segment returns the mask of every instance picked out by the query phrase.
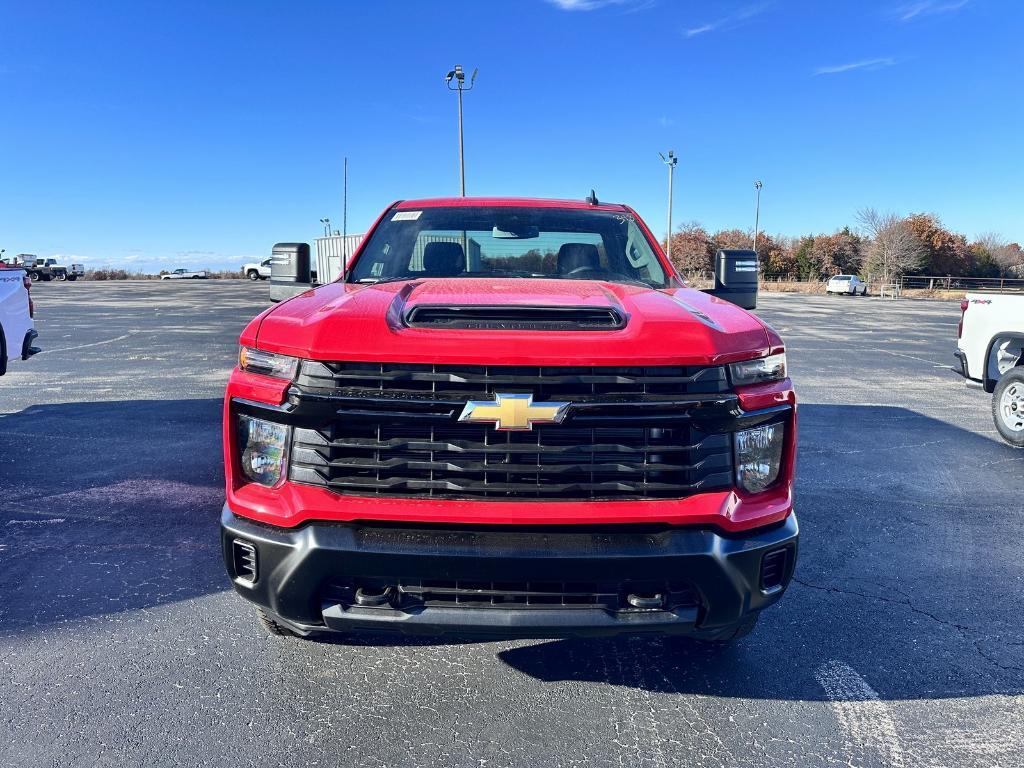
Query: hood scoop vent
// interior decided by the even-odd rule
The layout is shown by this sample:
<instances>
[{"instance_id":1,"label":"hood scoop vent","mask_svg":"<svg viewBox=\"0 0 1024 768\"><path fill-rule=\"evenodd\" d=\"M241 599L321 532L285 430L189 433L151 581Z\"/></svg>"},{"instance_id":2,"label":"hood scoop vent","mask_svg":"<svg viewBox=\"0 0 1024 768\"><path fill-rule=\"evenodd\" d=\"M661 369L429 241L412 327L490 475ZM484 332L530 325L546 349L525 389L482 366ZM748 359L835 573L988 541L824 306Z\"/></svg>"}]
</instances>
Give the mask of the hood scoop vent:
<instances>
[{"instance_id":1,"label":"hood scoop vent","mask_svg":"<svg viewBox=\"0 0 1024 768\"><path fill-rule=\"evenodd\" d=\"M589 331L602 331L624 329L628 318L615 307L499 305L417 305L405 311L404 320L406 326L416 328L484 330Z\"/></svg>"}]
</instances>

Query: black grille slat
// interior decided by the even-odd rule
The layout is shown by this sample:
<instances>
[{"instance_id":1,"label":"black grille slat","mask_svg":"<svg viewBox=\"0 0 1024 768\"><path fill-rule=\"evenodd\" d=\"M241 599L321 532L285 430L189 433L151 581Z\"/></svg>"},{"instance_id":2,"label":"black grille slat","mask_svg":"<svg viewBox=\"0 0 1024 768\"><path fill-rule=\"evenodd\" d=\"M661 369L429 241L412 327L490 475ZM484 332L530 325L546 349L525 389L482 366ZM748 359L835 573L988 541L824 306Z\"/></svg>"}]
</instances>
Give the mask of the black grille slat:
<instances>
[{"instance_id":1,"label":"black grille slat","mask_svg":"<svg viewBox=\"0 0 1024 768\"><path fill-rule=\"evenodd\" d=\"M348 494L439 498L548 499L682 498L697 492L732 487L732 447L729 435L707 430L695 413L728 411L728 383L721 367L579 367L406 365L386 363L328 363L305 361L289 397L300 407L305 401L320 408L324 424L301 423L293 432L290 479ZM458 422L464 402L516 391L532 393L536 403L557 398L573 403L564 424L537 425L530 431L498 431L490 424Z\"/></svg>"}]
</instances>

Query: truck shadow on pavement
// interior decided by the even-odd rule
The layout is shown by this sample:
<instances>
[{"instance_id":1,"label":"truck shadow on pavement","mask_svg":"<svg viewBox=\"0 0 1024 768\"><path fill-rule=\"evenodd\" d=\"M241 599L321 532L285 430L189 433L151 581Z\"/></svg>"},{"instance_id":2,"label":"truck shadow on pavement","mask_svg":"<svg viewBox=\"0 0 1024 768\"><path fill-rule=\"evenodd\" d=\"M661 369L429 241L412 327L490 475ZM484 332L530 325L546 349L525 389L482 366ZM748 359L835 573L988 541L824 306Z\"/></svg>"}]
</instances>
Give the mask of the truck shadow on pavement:
<instances>
[{"instance_id":1,"label":"truck shadow on pavement","mask_svg":"<svg viewBox=\"0 0 1024 768\"><path fill-rule=\"evenodd\" d=\"M1024 572L1019 542L1024 534L1019 485L1024 455L986 436L898 407L801 405L801 443L797 498L802 538L796 580L780 604L767 611L752 636L727 649L710 650L679 639L646 637L505 643L478 646L514 670L542 681L592 681L656 692L767 699L825 699L829 686L865 684L864 695L895 699L1018 694L1024 691L1024 646L1020 643ZM85 619L142 610L230 590L220 557L218 522L223 492L219 399L74 403L36 406L0 418L0 634L31 632ZM462 642L366 637L338 641L331 653L358 653L360 647L451 645L455 654ZM317 646L298 643L292 653ZM239 600L239 617L249 612Z\"/></svg>"},{"instance_id":2,"label":"truck shadow on pavement","mask_svg":"<svg viewBox=\"0 0 1024 768\"><path fill-rule=\"evenodd\" d=\"M221 567L218 526L219 510L224 498L220 438L221 400L186 400L73 403L35 406L0 418L0 595L0 625L4 633L108 614L143 609L230 588Z\"/></svg>"}]
</instances>

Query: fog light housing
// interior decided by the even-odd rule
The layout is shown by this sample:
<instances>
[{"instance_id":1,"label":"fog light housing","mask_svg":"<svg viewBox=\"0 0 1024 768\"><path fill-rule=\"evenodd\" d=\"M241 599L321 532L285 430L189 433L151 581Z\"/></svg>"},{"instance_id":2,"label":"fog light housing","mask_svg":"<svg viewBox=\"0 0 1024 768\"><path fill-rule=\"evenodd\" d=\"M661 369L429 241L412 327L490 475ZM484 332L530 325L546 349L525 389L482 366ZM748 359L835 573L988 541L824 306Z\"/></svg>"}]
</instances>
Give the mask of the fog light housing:
<instances>
[{"instance_id":1,"label":"fog light housing","mask_svg":"<svg viewBox=\"0 0 1024 768\"><path fill-rule=\"evenodd\" d=\"M269 487L273 487L281 483L285 477L287 461L290 427L245 415L238 415L237 429L241 469L246 478L256 483Z\"/></svg>"},{"instance_id":2,"label":"fog light housing","mask_svg":"<svg viewBox=\"0 0 1024 768\"><path fill-rule=\"evenodd\" d=\"M784 423L778 422L735 432L735 448L738 485L744 490L751 493L761 492L770 486L778 478L781 467L785 432Z\"/></svg>"}]
</instances>

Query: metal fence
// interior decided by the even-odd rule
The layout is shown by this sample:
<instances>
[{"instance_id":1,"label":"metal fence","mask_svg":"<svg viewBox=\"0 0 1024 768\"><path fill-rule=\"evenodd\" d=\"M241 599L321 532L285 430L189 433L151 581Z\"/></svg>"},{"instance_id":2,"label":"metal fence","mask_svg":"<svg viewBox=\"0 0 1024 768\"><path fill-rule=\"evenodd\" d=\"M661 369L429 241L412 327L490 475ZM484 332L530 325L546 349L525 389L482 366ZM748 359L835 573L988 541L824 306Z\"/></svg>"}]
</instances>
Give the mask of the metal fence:
<instances>
[{"instance_id":1,"label":"metal fence","mask_svg":"<svg viewBox=\"0 0 1024 768\"><path fill-rule=\"evenodd\" d=\"M964 290L994 292L1024 292L1024 279L1016 278L987 278L923 276L903 276L900 281L901 290L912 289L935 290Z\"/></svg>"}]
</instances>

